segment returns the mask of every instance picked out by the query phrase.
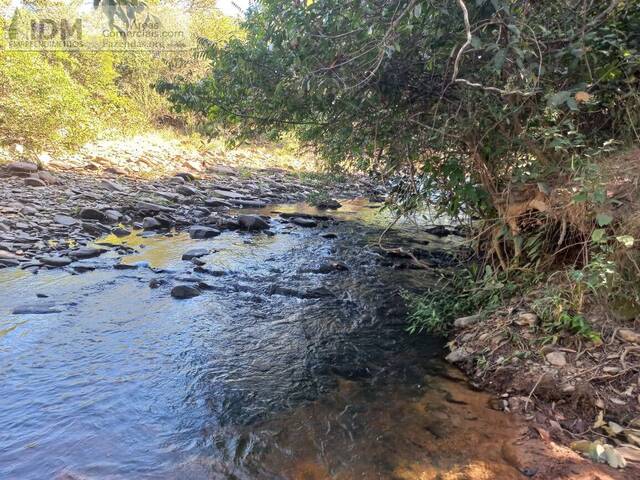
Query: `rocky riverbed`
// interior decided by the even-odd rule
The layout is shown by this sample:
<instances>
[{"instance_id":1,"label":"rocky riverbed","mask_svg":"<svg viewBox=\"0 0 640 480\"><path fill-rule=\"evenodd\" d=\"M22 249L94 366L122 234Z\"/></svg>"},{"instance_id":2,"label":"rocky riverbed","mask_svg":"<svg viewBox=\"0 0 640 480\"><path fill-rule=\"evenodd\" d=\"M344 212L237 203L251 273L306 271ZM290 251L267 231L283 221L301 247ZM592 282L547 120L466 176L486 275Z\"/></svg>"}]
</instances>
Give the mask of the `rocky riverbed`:
<instances>
[{"instance_id":1,"label":"rocky riverbed","mask_svg":"<svg viewBox=\"0 0 640 480\"><path fill-rule=\"evenodd\" d=\"M320 192L312 180L306 182L290 172L274 169L257 171L252 175L240 174L237 168L221 165L211 165L198 172L184 170L167 177L146 179L124 174L111 166L89 171L69 170L45 170L35 163L24 161L13 161L0 168L0 266L30 268L67 266L75 260L99 256L105 249L87 246L95 239L110 234L120 237L128 235L133 228L151 232L165 232L188 229L192 238L206 238L216 236L226 230L269 230L269 217L241 214L242 209L261 209L269 204L300 202ZM323 186L324 206L332 209L341 205L333 198L379 197L384 191L365 179L352 177L343 183ZM287 221L302 227L315 226L318 219L325 220L330 217L290 216Z\"/></svg>"}]
</instances>

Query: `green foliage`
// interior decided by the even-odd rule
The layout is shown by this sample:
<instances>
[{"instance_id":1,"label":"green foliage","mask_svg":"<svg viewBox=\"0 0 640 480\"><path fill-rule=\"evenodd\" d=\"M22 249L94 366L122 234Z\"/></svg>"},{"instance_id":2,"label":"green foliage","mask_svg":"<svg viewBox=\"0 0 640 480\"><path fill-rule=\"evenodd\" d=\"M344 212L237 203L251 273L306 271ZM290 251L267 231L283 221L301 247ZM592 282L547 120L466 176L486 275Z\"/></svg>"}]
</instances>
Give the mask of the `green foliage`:
<instances>
[{"instance_id":1,"label":"green foliage","mask_svg":"<svg viewBox=\"0 0 640 480\"><path fill-rule=\"evenodd\" d=\"M424 293L419 295L405 293L404 296L409 305L408 332L415 333L424 331L434 334L446 334L452 326L454 320L461 317L478 314L487 314L499 307L519 289L521 284L513 278L509 278L502 273L495 272L489 267L485 268L483 275L479 276L475 266L468 270L461 270L442 278L437 284Z\"/></svg>"},{"instance_id":2,"label":"green foliage","mask_svg":"<svg viewBox=\"0 0 640 480\"><path fill-rule=\"evenodd\" d=\"M161 79L195 80L205 73L208 63L194 52L134 51L61 51L15 52L2 50L6 30L13 27L16 32L30 31L30 20L36 18L40 7L47 7L46 14L66 18L77 13L69 4L52 5L45 2L31 2L28 8L18 8L10 19L0 19L0 144L20 143L31 149L61 150L74 148L99 136L136 134L155 125L170 125L184 128L190 120L189 116L177 117L172 112L167 99L156 91L153 84ZM214 7L214 1L200 0L197 8L205 9L202 15L195 11L191 34L222 45L231 37L241 36L236 21L223 16ZM156 2L102 1L94 5L104 10L109 20L125 26L144 10L146 4Z\"/></svg>"},{"instance_id":3,"label":"green foliage","mask_svg":"<svg viewBox=\"0 0 640 480\"><path fill-rule=\"evenodd\" d=\"M207 120L203 130L213 135L220 126L233 129L241 139L261 134L273 136L292 131L305 143L313 143L332 164L355 165L365 171L406 173L412 180L397 183L396 204L418 209L424 201L435 202L449 215L463 211L487 216L496 208L499 193L514 181L532 181L567 170L577 158L611 148L611 138L622 144L637 139L640 104L638 85L640 9L636 1L590 2L576 8L573 1L518 2L503 0L464 1L470 20L467 34L459 1L411 0L286 2L263 0L249 12L243 25L247 38L233 40L224 47L213 46L206 51L213 65L207 78L193 83L172 82L161 85L179 110L193 110Z\"/></svg>"},{"instance_id":4,"label":"green foliage","mask_svg":"<svg viewBox=\"0 0 640 480\"><path fill-rule=\"evenodd\" d=\"M565 333L577 335L581 336L590 341L600 341L599 335L579 312L582 302L579 294L566 289L560 289L549 287L544 293L542 297L535 300L532 305L534 311L540 319L542 324L542 328L546 336L544 342L556 343L559 335Z\"/></svg>"},{"instance_id":5,"label":"green foliage","mask_svg":"<svg viewBox=\"0 0 640 480\"><path fill-rule=\"evenodd\" d=\"M29 147L40 147L49 143L69 148L90 139L91 124L93 116L89 106L91 98L87 91L76 84L65 69L58 63L50 63L38 53L1 52L0 60L0 141L10 141L22 143Z\"/></svg>"},{"instance_id":6,"label":"green foliage","mask_svg":"<svg viewBox=\"0 0 640 480\"><path fill-rule=\"evenodd\" d=\"M315 206L330 201L332 198L328 192L324 190L320 190L313 192L308 195L306 201L311 205Z\"/></svg>"}]
</instances>

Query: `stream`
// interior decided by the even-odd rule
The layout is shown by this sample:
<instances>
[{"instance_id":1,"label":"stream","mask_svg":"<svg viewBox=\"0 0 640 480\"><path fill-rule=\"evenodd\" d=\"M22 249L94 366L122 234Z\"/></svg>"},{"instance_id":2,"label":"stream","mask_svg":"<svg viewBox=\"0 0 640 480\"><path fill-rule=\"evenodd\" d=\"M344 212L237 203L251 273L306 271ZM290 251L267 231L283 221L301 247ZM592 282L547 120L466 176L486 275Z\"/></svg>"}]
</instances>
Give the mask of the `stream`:
<instances>
[{"instance_id":1,"label":"stream","mask_svg":"<svg viewBox=\"0 0 640 480\"><path fill-rule=\"evenodd\" d=\"M506 415L488 409L486 395L471 390L459 373L442 363L443 341L424 335L408 335L401 290L419 291L437 280L435 270L407 268L407 262L379 253L376 240L389 219L366 201L351 201L315 228L303 228L278 219L276 212L320 213L305 205L274 206L255 212L272 216L271 234L228 232L209 240L192 240L186 233L150 236L135 233L126 238L106 237L102 244L125 244L134 250L122 259L115 252L81 262L89 272L77 274L69 268L32 272L14 269L0 269L0 479L334 479L522 478L500 457L500 442L508 439L516 426ZM432 265L444 264L454 239L433 237L409 222L395 226L389 238L399 244L419 244ZM178 301L170 296L172 285L205 282L202 296ZM212 249L201 268L181 259L184 252L197 246ZM129 264L131 269L113 269L114 264Z\"/></svg>"}]
</instances>

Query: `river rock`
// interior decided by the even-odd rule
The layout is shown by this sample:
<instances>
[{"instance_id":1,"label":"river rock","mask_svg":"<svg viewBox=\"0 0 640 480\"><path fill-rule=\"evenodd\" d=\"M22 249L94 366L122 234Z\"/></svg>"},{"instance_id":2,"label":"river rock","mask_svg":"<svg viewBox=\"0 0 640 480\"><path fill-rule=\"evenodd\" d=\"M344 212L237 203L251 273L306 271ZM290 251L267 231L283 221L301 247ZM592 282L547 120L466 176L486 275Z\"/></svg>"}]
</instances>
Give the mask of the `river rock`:
<instances>
[{"instance_id":1,"label":"river rock","mask_svg":"<svg viewBox=\"0 0 640 480\"><path fill-rule=\"evenodd\" d=\"M199 225L195 225L189 228L189 234L192 239L205 239L214 237L220 234L219 230L209 227Z\"/></svg>"},{"instance_id":2,"label":"river rock","mask_svg":"<svg viewBox=\"0 0 640 480\"><path fill-rule=\"evenodd\" d=\"M315 206L319 209L323 210L330 209L338 209L342 207L341 203L334 199L326 199L328 200L323 200L316 203Z\"/></svg>"},{"instance_id":3,"label":"river rock","mask_svg":"<svg viewBox=\"0 0 640 480\"><path fill-rule=\"evenodd\" d=\"M20 306L13 309L12 314L15 315L37 315L50 314L61 313L63 309L50 305L27 305L23 306Z\"/></svg>"},{"instance_id":4,"label":"river rock","mask_svg":"<svg viewBox=\"0 0 640 480\"><path fill-rule=\"evenodd\" d=\"M257 200L246 200L239 199L235 200L232 200L234 206L235 206L243 208L257 208L255 209L265 208L267 204L265 202Z\"/></svg>"},{"instance_id":5,"label":"river rock","mask_svg":"<svg viewBox=\"0 0 640 480\"><path fill-rule=\"evenodd\" d=\"M640 333L634 331L629 329L620 329L617 333L618 337L625 341L625 342L636 343L640 343Z\"/></svg>"},{"instance_id":6,"label":"river rock","mask_svg":"<svg viewBox=\"0 0 640 480\"><path fill-rule=\"evenodd\" d=\"M92 220L103 221L106 219L104 213L97 209L88 207L84 207L86 208L81 209L79 216L83 219Z\"/></svg>"},{"instance_id":7,"label":"river rock","mask_svg":"<svg viewBox=\"0 0 640 480\"><path fill-rule=\"evenodd\" d=\"M171 292L171 296L177 299L188 299L193 298L199 296L202 292L198 288L188 285L178 285L173 288Z\"/></svg>"},{"instance_id":8,"label":"river rock","mask_svg":"<svg viewBox=\"0 0 640 480\"><path fill-rule=\"evenodd\" d=\"M231 208L232 204L228 202L221 199L215 198L209 198L204 201L204 202L207 207L224 207Z\"/></svg>"},{"instance_id":9,"label":"river rock","mask_svg":"<svg viewBox=\"0 0 640 480\"><path fill-rule=\"evenodd\" d=\"M156 219L157 218L151 217L146 217L143 219L142 226L143 230L153 230L161 228L162 226L161 222Z\"/></svg>"},{"instance_id":10,"label":"river rock","mask_svg":"<svg viewBox=\"0 0 640 480\"><path fill-rule=\"evenodd\" d=\"M470 316L462 317L459 318L454 321L454 327L463 329L475 324L476 323L481 320L482 316L478 314Z\"/></svg>"},{"instance_id":11,"label":"river rock","mask_svg":"<svg viewBox=\"0 0 640 480\"><path fill-rule=\"evenodd\" d=\"M186 181L188 182L192 182L195 181L196 178L195 177L192 173L188 172L178 172L180 173L176 173L175 176L181 178Z\"/></svg>"},{"instance_id":12,"label":"river rock","mask_svg":"<svg viewBox=\"0 0 640 480\"><path fill-rule=\"evenodd\" d=\"M559 351L555 351L549 353L544 356L547 362L554 366L559 367L563 367L567 365L566 357L566 353Z\"/></svg>"},{"instance_id":13,"label":"river rock","mask_svg":"<svg viewBox=\"0 0 640 480\"><path fill-rule=\"evenodd\" d=\"M38 170L38 166L34 163L17 161L9 163L6 167L10 172L19 174L30 173L36 173Z\"/></svg>"},{"instance_id":14,"label":"river rock","mask_svg":"<svg viewBox=\"0 0 640 480\"><path fill-rule=\"evenodd\" d=\"M131 234L131 231L127 229L120 227L116 227L110 232L112 233L116 236L120 238L125 237Z\"/></svg>"},{"instance_id":15,"label":"river rock","mask_svg":"<svg viewBox=\"0 0 640 480\"><path fill-rule=\"evenodd\" d=\"M185 185L181 185L176 188L176 192L184 196L193 196L197 194L198 194L198 192L195 188Z\"/></svg>"},{"instance_id":16,"label":"river rock","mask_svg":"<svg viewBox=\"0 0 640 480\"><path fill-rule=\"evenodd\" d=\"M116 192L121 192L126 191L126 187L119 183L111 180L104 179L101 181L101 185L107 188L108 190Z\"/></svg>"},{"instance_id":17,"label":"river rock","mask_svg":"<svg viewBox=\"0 0 640 480\"><path fill-rule=\"evenodd\" d=\"M244 195L233 191L227 190L217 189L212 192L214 196L225 199L241 199L245 196Z\"/></svg>"},{"instance_id":18,"label":"river rock","mask_svg":"<svg viewBox=\"0 0 640 480\"><path fill-rule=\"evenodd\" d=\"M47 171L40 171L37 173L37 177L42 181L48 185L54 185L60 183L57 177L51 173Z\"/></svg>"},{"instance_id":19,"label":"river rock","mask_svg":"<svg viewBox=\"0 0 640 480\"><path fill-rule=\"evenodd\" d=\"M105 221L109 223L117 223L121 220L123 215L118 211L113 209L108 209L103 212L105 217Z\"/></svg>"},{"instance_id":20,"label":"river rock","mask_svg":"<svg viewBox=\"0 0 640 480\"><path fill-rule=\"evenodd\" d=\"M264 230L269 228L269 223L265 219L258 215L239 215L237 220L241 228L248 230Z\"/></svg>"},{"instance_id":21,"label":"river rock","mask_svg":"<svg viewBox=\"0 0 640 480\"><path fill-rule=\"evenodd\" d=\"M73 262L70 258L66 257L61 257L45 256L40 259L40 262L45 265L55 267L63 267L68 265Z\"/></svg>"},{"instance_id":22,"label":"river rock","mask_svg":"<svg viewBox=\"0 0 640 480\"><path fill-rule=\"evenodd\" d=\"M53 219L55 223L66 226L72 226L77 224L78 222L77 220L67 215L57 214L55 214Z\"/></svg>"},{"instance_id":23,"label":"river rock","mask_svg":"<svg viewBox=\"0 0 640 480\"><path fill-rule=\"evenodd\" d=\"M315 227L319 224L314 220L309 218L298 217L294 217L290 219L290 222L302 227L309 228Z\"/></svg>"},{"instance_id":24,"label":"river rock","mask_svg":"<svg viewBox=\"0 0 640 480\"><path fill-rule=\"evenodd\" d=\"M107 251L106 249L103 249L91 247L82 247L69 253L71 258L76 259L85 259L98 257Z\"/></svg>"},{"instance_id":25,"label":"river rock","mask_svg":"<svg viewBox=\"0 0 640 480\"><path fill-rule=\"evenodd\" d=\"M110 232L109 228L99 223L82 222L82 229L90 235L94 237L101 236Z\"/></svg>"},{"instance_id":26,"label":"river rock","mask_svg":"<svg viewBox=\"0 0 640 480\"><path fill-rule=\"evenodd\" d=\"M29 177L24 179L24 183L26 186L35 187L42 187L46 186L46 183L38 178L35 178Z\"/></svg>"},{"instance_id":27,"label":"river rock","mask_svg":"<svg viewBox=\"0 0 640 480\"><path fill-rule=\"evenodd\" d=\"M336 261L328 261L320 266L316 271L316 273L326 274L337 271L346 271L350 269L344 262Z\"/></svg>"},{"instance_id":28,"label":"river rock","mask_svg":"<svg viewBox=\"0 0 640 480\"><path fill-rule=\"evenodd\" d=\"M465 361L471 357L472 353L464 347L460 347L451 351L445 358L446 361L450 363L459 363Z\"/></svg>"},{"instance_id":29,"label":"river rock","mask_svg":"<svg viewBox=\"0 0 640 480\"><path fill-rule=\"evenodd\" d=\"M210 253L208 249L204 248L194 248L196 249L191 249L184 253L181 259L187 261L191 260L204 256L208 255Z\"/></svg>"},{"instance_id":30,"label":"river rock","mask_svg":"<svg viewBox=\"0 0 640 480\"><path fill-rule=\"evenodd\" d=\"M174 210L173 208L160 205L147 201L140 201L136 203L135 207L138 211L154 213L159 212L173 212Z\"/></svg>"}]
</instances>

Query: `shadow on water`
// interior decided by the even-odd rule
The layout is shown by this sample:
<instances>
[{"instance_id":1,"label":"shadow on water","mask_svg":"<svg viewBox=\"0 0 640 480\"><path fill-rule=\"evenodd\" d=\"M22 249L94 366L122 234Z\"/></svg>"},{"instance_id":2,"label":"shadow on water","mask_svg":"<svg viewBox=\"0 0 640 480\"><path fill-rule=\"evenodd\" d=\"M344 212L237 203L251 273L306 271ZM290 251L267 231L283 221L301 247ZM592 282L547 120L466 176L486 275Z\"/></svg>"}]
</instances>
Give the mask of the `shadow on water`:
<instances>
[{"instance_id":1,"label":"shadow on water","mask_svg":"<svg viewBox=\"0 0 640 480\"><path fill-rule=\"evenodd\" d=\"M421 288L435 280L433 271L395 268L371 246L387 220L363 202L350 202L317 228L304 229L273 218L274 235L227 232L211 240L191 240L187 235L109 238L103 241L126 244L136 252L120 260L113 253L88 262L95 270L78 276L59 270L33 274L17 270L0 270L0 368L2 383L0 401L0 478L177 478L212 479L432 478L444 472L487 472L509 478L516 473L487 448L488 442L501 438L510 427L506 419L485 409L486 397L466 390L465 384L444 379L440 340L406 334L400 287ZM168 294L174 284L205 281L203 296L177 302ZM435 252L447 243L418 233L405 224L391 238L429 245ZM211 250L200 273L180 258L187 249L203 246ZM26 304L53 308L49 315L13 315L14 309ZM257 213L294 212L319 213L299 205L270 207ZM349 269L319 273L328 261L345 263ZM139 266L130 270L113 270L114 262ZM149 289L150 280L161 280L161 288ZM452 394L462 399L451 403ZM330 231L336 238L323 238Z\"/></svg>"}]
</instances>

